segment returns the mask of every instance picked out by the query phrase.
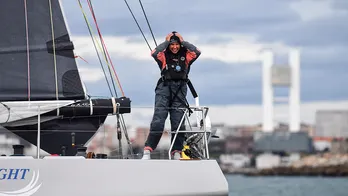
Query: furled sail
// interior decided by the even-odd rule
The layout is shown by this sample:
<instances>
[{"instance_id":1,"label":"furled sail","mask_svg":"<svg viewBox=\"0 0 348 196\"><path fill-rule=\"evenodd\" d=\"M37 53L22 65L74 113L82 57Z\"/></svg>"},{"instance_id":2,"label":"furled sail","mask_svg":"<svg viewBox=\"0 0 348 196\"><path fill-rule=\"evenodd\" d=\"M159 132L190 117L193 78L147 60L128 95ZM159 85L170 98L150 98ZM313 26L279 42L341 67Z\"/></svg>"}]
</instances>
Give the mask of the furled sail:
<instances>
[{"instance_id":1,"label":"furled sail","mask_svg":"<svg viewBox=\"0 0 348 196\"><path fill-rule=\"evenodd\" d=\"M0 8L0 17L2 29L0 40L0 101L53 100L69 100L84 99L85 95L84 91L75 60L73 51L74 47L70 39L65 21L58 0L2 0Z\"/></svg>"}]
</instances>

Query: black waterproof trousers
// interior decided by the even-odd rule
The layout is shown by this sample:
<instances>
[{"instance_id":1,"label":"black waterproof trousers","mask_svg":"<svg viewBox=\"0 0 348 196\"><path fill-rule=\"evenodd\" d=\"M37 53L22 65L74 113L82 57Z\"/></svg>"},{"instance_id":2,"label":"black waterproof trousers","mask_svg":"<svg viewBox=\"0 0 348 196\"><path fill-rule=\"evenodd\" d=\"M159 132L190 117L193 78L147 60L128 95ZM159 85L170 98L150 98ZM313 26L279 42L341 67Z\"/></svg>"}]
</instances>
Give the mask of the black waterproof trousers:
<instances>
[{"instance_id":1,"label":"black waterproof trousers","mask_svg":"<svg viewBox=\"0 0 348 196\"><path fill-rule=\"evenodd\" d=\"M145 143L145 148L149 147L154 150L155 150L160 140L165 126L165 122L169 113L170 114L171 130L172 132L176 131L179 125L184 113L184 108L186 108L186 102L187 88L186 81L165 81L158 84L155 91L155 105L153 118L150 127L150 131L146 142ZM172 151L181 151L183 147L183 143L185 139L185 133L179 133L174 143ZM185 118L180 127L180 130L185 130ZM172 133L171 141L172 143L175 133ZM177 92L176 96L173 95Z\"/></svg>"}]
</instances>

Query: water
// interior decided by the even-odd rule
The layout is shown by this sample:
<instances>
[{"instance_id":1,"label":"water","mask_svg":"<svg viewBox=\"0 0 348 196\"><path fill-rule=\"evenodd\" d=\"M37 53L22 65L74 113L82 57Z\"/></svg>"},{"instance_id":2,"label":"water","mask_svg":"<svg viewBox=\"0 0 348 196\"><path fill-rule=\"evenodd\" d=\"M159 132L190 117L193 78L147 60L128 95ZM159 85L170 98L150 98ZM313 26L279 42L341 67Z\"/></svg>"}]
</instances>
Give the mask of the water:
<instances>
[{"instance_id":1,"label":"water","mask_svg":"<svg viewBox=\"0 0 348 196\"><path fill-rule=\"evenodd\" d=\"M344 178L316 177L248 177L236 175L225 175L229 185L229 196L348 196L348 177Z\"/></svg>"}]
</instances>

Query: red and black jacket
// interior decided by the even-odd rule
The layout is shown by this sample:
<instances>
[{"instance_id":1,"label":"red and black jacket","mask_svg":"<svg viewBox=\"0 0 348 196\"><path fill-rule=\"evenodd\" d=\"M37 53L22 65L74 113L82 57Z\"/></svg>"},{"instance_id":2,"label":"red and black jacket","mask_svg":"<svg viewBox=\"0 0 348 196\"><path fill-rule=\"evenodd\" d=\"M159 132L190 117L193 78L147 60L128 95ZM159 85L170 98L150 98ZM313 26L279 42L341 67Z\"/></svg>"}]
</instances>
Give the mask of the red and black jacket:
<instances>
[{"instance_id":1,"label":"red and black jacket","mask_svg":"<svg viewBox=\"0 0 348 196\"><path fill-rule=\"evenodd\" d=\"M161 75L166 79L173 80L187 79L187 76L190 70L191 64L199 57L201 53L199 49L195 46L187 41L183 41L181 44L181 48L177 54L173 54L168 48L170 42L166 40L166 41L157 46L151 53L152 57L154 58L158 65L161 71Z\"/></svg>"}]
</instances>

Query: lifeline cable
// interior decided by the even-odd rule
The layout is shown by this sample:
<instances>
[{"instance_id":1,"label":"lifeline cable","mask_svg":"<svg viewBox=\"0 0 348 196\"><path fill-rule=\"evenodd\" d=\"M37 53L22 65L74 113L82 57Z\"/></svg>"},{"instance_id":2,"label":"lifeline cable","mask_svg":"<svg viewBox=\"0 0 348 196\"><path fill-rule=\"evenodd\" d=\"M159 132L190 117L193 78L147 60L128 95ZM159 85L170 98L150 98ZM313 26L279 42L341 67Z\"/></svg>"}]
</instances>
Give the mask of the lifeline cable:
<instances>
[{"instance_id":1,"label":"lifeline cable","mask_svg":"<svg viewBox=\"0 0 348 196\"><path fill-rule=\"evenodd\" d=\"M99 36L101 40L102 44L105 49L107 55L112 66L113 71L117 81L118 81L118 84L122 94L123 97L124 95L125 97L124 92L121 85L113 64L106 47L100 31L95 15L93 11L93 8L91 7L90 0L87 0L88 4L92 14L93 19L94 19L95 24L98 31Z\"/></svg>"},{"instance_id":2,"label":"lifeline cable","mask_svg":"<svg viewBox=\"0 0 348 196\"><path fill-rule=\"evenodd\" d=\"M139 2L141 6L142 10L146 20L150 31L154 40L156 46L157 48L157 43L155 38L151 27L146 14L142 4L141 1L142 0L139 0Z\"/></svg>"},{"instance_id":3,"label":"lifeline cable","mask_svg":"<svg viewBox=\"0 0 348 196\"><path fill-rule=\"evenodd\" d=\"M152 50L143 32L136 19L133 13L126 0L123 1L126 3L126 4L131 14L132 14L133 18L137 25L140 31L143 36L143 37L145 40L145 41L147 44L151 52Z\"/></svg>"},{"instance_id":4,"label":"lifeline cable","mask_svg":"<svg viewBox=\"0 0 348 196\"><path fill-rule=\"evenodd\" d=\"M112 97L113 95L113 94L107 77L101 60L100 56L96 47L95 40L93 38L93 34L89 23L85 13L84 11L81 3L80 0L78 0L79 5L81 9L81 11L84 17L87 27L89 31L89 33L92 39L94 47L96 51L97 55L98 58L102 69L104 74L105 78L106 81ZM114 83L112 83L114 88L115 90L115 86ZM110 75L112 78L110 70L109 68ZM112 79L111 77L111 81L113 81Z\"/></svg>"}]
</instances>

